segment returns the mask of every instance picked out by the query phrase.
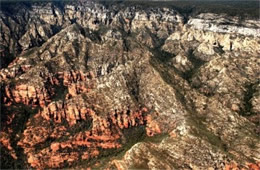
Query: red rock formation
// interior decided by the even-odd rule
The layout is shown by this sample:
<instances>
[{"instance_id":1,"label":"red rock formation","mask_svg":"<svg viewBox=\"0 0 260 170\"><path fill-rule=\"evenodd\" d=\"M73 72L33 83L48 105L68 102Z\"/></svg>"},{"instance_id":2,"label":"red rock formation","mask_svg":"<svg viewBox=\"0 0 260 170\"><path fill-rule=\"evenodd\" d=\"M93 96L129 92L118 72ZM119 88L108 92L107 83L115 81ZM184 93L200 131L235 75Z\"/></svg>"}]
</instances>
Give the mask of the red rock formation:
<instances>
[{"instance_id":1,"label":"red rock formation","mask_svg":"<svg viewBox=\"0 0 260 170\"><path fill-rule=\"evenodd\" d=\"M64 79L63 80L63 85L66 86L70 85L70 84L79 82L80 81L85 81L89 79L93 79L94 78L94 74L91 72L84 73L81 71L71 71L69 72L58 72L58 78Z\"/></svg>"},{"instance_id":2,"label":"red rock formation","mask_svg":"<svg viewBox=\"0 0 260 170\"><path fill-rule=\"evenodd\" d=\"M53 152L55 152L60 149L60 143L52 143L50 147Z\"/></svg>"},{"instance_id":3,"label":"red rock formation","mask_svg":"<svg viewBox=\"0 0 260 170\"><path fill-rule=\"evenodd\" d=\"M58 168L62 166L62 165L65 161L70 165L79 159L79 153L75 152L65 153L61 153L51 152L51 150L49 149L47 149L35 155L31 154L28 157L28 163L34 168L41 169L50 168L50 167L54 168Z\"/></svg>"},{"instance_id":4,"label":"red rock formation","mask_svg":"<svg viewBox=\"0 0 260 170\"><path fill-rule=\"evenodd\" d=\"M68 93L65 99L57 101L51 102L51 99L56 91L51 86L48 90L46 85L42 88L27 84L21 84L13 87L5 86L5 104L22 103L26 105L37 106L42 107L41 111L28 121L27 126L23 133L23 136L17 144L23 148L26 155L28 163L34 168L40 169L49 168L59 168L63 166L65 162L71 164L80 159L85 160L94 158L99 156L104 149L116 149L122 147L122 140L124 134L120 130L142 125L146 126L147 134L151 136L161 131L158 126L151 116L147 116L149 112L147 108L137 109L119 110L109 113L98 114L94 111L97 106L93 103L90 107L85 100L81 98L80 94L85 93L87 94L91 89L95 88L94 74L92 72L88 73L84 73L80 71L72 71L68 72L60 72L54 75L49 73L45 75L44 72L40 74L47 85L55 86L64 86L68 88ZM75 127L78 121L82 121L91 122L91 129L78 132L71 132L70 129ZM67 120L69 127L61 123ZM46 142L51 139L56 142ZM69 148L71 152L65 152ZM10 121L7 122L12 122L12 115ZM60 141L55 139L61 139Z\"/></svg>"},{"instance_id":5,"label":"red rock formation","mask_svg":"<svg viewBox=\"0 0 260 170\"><path fill-rule=\"evenodd\" d=\"M5 99L7 103L5 104L12 103L22 103L26 105L31 105L36 106L38 105L42 107L45 106L46 103L50 102L50 94L52 94L55 92L51 91L53 89L40 88L36 88L33 86L25 84L20 84L22 85L18 85L12 88L10 86L6 86L5 89L6 99Z\"/></svg>"},{"instance_id":6,"label":"red rock formation","mask_svg":"<svg viewBox=\"0 0 260 170\"><path fill-rule=\"evenodd\" d=\"M146 132L148 136L154 136L156 134L160 134L161 132L161 131L158 124L155 120L152 120L152 116L150 115L149 114L146 118L147 121Z\"/></svg>"},{"instance_id":7,"label":"red rock formation","mask_svg":"<svg viewBox=\"0 0 260 170\"><path fill-rule=\"evenodd\" d=\"M248 163L247 165L250 170L259 170L260 168L260 162L256 162L258 163L253 164L255 163Z\"/></svg>"},{"instance_id":8,"label":"red rock formation","mask_svg":"<svg viewBox=\"0 0 260 170\"><path fill-rule=\"evenodd\" d=\"M79 82L77 83L73 83L69 85L68 86L68 93L66 97L67 98L73 97L79 94L84 93L88 93L92 87L90 87L88 83L84 82Z\"/></svg>"},{"instance_id":9,"label":"red rock formation","mask_svg":"<svg viewBox=\"0 0 260 170\"><path fill-rule=\"evenodd\" d=\"M17 157L15 151L11 145L10 140L10 139L7 133L1 131L0 143L10 151L10 155L15 159L17 159Z\"/></svg>"},{"instance_id":10,"label":"red rock formation","mask_svg":"<svg viewBox=\"0 0 260 170\"><path fill-rule=\"evenodd\" d=\"M84 152L81 157L82 160L87 160L91 157L90 156L88 152Z\"/></svg>"},{"instance_id":11,"label":"red rock formation","mask_svg":"<svg viewBox=\"0 0 260 170\"><path fill-rule=\"evenodd\" d=\"M31 138L28 134L24 134L25 138L18 144L24 148L28 157L28 163L33 167L38 169L42 168L57 168L62 167L62 165L66 160L69 164L74 162L78 160L79 158L84 159L88 159L96 157L100 154L101 151L100 148L106 149L117 148L121 147L121 143L120 145L117 141L121 137L115 132L108 134L99 134L101 135L95 134L91 131L80 132L71 137L67 140L62 142L54 142L50 144L50 147L43 149L36 153L34 147L38 144L43 142L38 137L37 142L33 140L31 144L28 144L28 139L37 139L35 137ZM82 152L76 152L79 147L84 147L86 151ZM63 151L68 148L74 151L69 153ZM40 135L38 136L42 136L41 133L44 131L39 131ZM48 135L43 135L43 136L48 137Z\"/></svg>"},{"instance_id":12,"label":"red rock formation","mask_svg":"<svg viewBox=\"0 0 260 170\"><path fill-rule=\"evenodd\" d=\"M41 112L42 117L46 119L47 120L51 120L49 119L53 118L52 120L57 123L61 123L62 119L66 119L71 126L75 124L77 120L86 120L86 115L90 114L90 109L88 109L84 106L78 106L75 104L66 103L59 101L61 102L54 102L50 103L46 108L45 106Z\"/></svg>"},{"instance_id":13,"label":"red rock formation","mask_svg":"<svg viewBox=\"0 0 260 170\"><path fill-rule=\"evenodd\" d=\"M254 163L246 163L246 165L242 166L240 163L240 166L237 162L233 161L229 163L226 163L225 166L225 170L237 170L244 169L255 170L259 170L260 168L260 162Z\"/></svg>"},{"instance_id":14,"label":"red rock formation","mask_svg":"<svg viewBox=\"0 0 260 170\"><path fill-rule=\"evenodd\" d=\"M67 129L65 126L57 126L53 131L50 136L52 138L61 138L63 136L68 136L69 134L67 131L66 133Z\"/></svg>"},{"instance_id":15,"label":"red rock formation","mask_svg":"<svg viewBox=\"0 0 260 170\"><path fill-rule=\"evenodd\" d=\"M123 138L121 129L130 128L136 126L143 125L147 126L147 133L152 132L153 135L160 132L157 124L153 128L153 121L151 116L147 116L148 110L145 108L134 111L130 110L122 111L115 111L104 116L99 116L91 109L83 105L77 106L80 102L73 102L73 104L57 102L53 102L43 109L41 113L36 114L34 118L40 121L42 116L45 127L39 126L33 126L29 123L23 134L23 139L18 143L24 150L28 157L28 163L34 168L57 168L62 167L65 162L72 163L80 159L85 160L94 158L99 156L104 149L116 149L122 147L121 139ZM63 119L67 121L71 127L76 124L77 120L92 120L92 125L90 130L81 131L73 135L65 126L61 125L61 120ZM68 135L68 138L62 140L64 141L50 143L49 146L38 151L35 149L49 138L58 139ZM51 121L55 122L54 130L48 125ZM72 150L72 155L63 151L68 149ZM83 152L79 152L79 147L80 149Z\"/></svg>"},{"instance_id":16,"label":"red rock formation","mask_svg":"<svg viewBox=\"0 0 260 170\"><path fill-rule=\"evenodd\" d=\"M51 102L51 98L55 93L55 88L49 88L47 90L45 86L40 87L33 85L25 84L21 84L13 87L9 85L5 87L5 96L4 101L6 105L10 105L13 103L22 103L26 105L38 106L43 107L47 104ZM92 72L88 73L84 73L80 71L71 71L69 72L59 72L55 75L51 74L44 75L44 73L40 74L45 81L46 84L57 85L61 85L59 79L61 79L63 85L68 87L68 91L67 98L75 96L81 93L86 93L90 91L90 89L94 88L95 84L89 80L94 78L94 74ZM4 69L0 71L0 76L4 79L8 78L8 74L4 74L5 70ZM30 67L23 64L22 70L28 69ZM15 77L16 72L13 76L9 76L10 78Z\"/></svg>"},{"instance_id":17,"label":"red rock formation","mask_svg":"<svg viewBox=\"0 0 260 170\"><path fill-rule=\"evenodd\" d=\"M120 129L127 128L139 125L143 125L144 124L145 114L148 111L145 109L142 110L133 112L134 111L128 110L129 111L124 111L120 112L116 111L110 114L110 117L113 123L114 124L118 126L119 126Z\"/></svg>"}]
</instances>

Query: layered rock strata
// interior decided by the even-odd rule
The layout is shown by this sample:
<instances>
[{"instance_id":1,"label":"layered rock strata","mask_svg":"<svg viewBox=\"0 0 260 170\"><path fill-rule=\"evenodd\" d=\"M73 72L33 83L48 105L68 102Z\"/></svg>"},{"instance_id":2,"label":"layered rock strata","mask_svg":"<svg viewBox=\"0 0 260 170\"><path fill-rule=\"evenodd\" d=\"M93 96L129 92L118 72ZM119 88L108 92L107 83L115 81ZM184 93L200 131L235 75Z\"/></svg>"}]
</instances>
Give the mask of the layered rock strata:
<instances>
[{"instance_id":1,"label":"layered rock strata","mask_svg":"<svg viewBox=\"0 0 260 170\"><path fill-rule=\"evenodd\" d=\"M1 161L8 157L7 162L12 162L13 168L29 169L60 168L77 168L158 169L190 169L259 168L260 153L259 134L259 54L259 21L245 19L241 21L234 17L207 13L186 17L171 8L133 6L129 7L114 5L110 7L94 2L74 2L59 6L54 3L45 3L33 4L29 7L24 4L12 7L16 12L11 15L4 10L0 12L1 36L1 57L4 61L3 67L0 71L1 95L1 120L3 125L0 138L1 147L5 148ZM10 165L4 164L3 168Z\"/></svg>"}]
</instances>

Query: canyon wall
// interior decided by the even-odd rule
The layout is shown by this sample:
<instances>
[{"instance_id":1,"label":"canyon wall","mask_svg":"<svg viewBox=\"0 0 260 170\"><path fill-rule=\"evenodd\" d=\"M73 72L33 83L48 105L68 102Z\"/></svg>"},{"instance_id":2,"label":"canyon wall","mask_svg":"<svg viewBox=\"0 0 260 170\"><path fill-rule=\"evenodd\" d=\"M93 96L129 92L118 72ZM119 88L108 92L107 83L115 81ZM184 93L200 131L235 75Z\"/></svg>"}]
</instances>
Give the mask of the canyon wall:
<instances>
[{"instance_id":1,"label":"canyon wall","mask_svg":"<svg viewBox=\"0 0 260 170\"><path fill-rule=\"evenodd\" d=\"M34 168L38 169L53 168L164 169L209 169L240 168L255 169L259 168L260 155L259 132L260 134L259 119L260 110L259 106L260 44L260 22L256 20L246 20L242 22L235 17L205 13L188 17L171 8L133 6L129 7L117 5L108 6L89 1L83 2L65 3L63 7L53 3L43 3L27 5L23 3L11 6L15 12L11 14L4 10L0 12L1 57L2 67L0 71L1 95L1 121L2 127L0 141L7 159L1 157L5 166L9 165L18 168Z\"/></svg>"}]
</instances>

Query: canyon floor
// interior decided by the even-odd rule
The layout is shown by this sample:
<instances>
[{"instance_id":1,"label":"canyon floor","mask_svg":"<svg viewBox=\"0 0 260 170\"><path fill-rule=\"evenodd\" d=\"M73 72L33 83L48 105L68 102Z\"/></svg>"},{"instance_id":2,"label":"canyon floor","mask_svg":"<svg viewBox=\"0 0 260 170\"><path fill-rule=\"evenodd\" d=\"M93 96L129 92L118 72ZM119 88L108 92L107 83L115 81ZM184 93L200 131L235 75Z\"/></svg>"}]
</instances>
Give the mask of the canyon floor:
<instances>
[{"instance_id":1,"label":"canyon floor","mask_svg":"<svg viewBox=\"0 0 260 170\"><path fill-rule=\"evenodd\" d=\"M201 12L191 15L169 7L142 5L109 4L90 1L77 1L62 3L16 3L5 5L5 9L0 10L0 44L1 67L0 74L1 96L1 132L0 136L1 154L1 169L48 169L67 168L78 169L82 168L99 169L250 169L260 170L260 23L259 19L231 16L224 13Z\"/></svg>"}]
</instances>

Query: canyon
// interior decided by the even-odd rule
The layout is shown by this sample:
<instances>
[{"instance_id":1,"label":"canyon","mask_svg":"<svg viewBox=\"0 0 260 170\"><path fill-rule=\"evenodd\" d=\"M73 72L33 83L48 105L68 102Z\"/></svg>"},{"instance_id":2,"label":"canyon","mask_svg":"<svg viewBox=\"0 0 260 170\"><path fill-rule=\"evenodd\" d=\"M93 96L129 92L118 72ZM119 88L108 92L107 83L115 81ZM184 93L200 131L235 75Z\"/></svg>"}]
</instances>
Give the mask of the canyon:
<instances>
[{"instance_id":1,"label":"canyon","mask_svg":"<svg viewBox=\"0 0 260 170\"><path fill-rule=\"evenodd\" d=\"M238 17L224 14L202 13L192 16L187 16L173 8L136 5L130 6L120 4L106 5L100 2L90 1L75 1L62 4L52 2L32 3L11 3L7 9L0 9L0 38L1 68L0 73L1 95L1 133L0 137L1 153L1 169L48 169L67 168L78 169L82 168L101 169L260 169L260 57L260 20L247 18L242 20Z\"/></svg>"}]
</instances>

